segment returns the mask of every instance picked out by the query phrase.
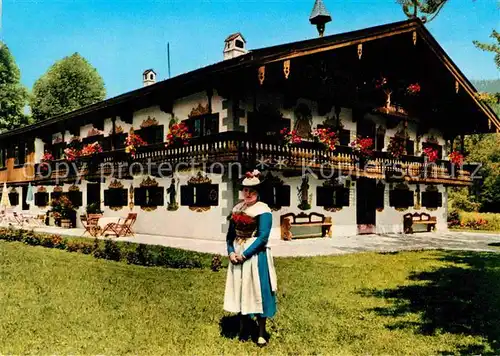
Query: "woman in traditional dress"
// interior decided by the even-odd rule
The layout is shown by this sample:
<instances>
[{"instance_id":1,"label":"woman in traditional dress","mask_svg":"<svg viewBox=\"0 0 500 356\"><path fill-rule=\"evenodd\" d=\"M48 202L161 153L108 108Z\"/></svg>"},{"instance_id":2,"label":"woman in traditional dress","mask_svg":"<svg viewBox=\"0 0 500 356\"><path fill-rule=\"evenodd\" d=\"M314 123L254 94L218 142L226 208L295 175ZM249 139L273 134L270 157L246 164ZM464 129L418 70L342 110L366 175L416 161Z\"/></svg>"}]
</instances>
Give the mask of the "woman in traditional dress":
<instances>
[{"instance_id":1,"label":"woman in traditional dress","mask_svg":"<svg viewBox=\"0 0 500 356\"><path fill-rule=\"evenodd\" d=\"M267 344L266 338L266 320L276 314L276 299L277 281L272 256L267 245L272 224L272 215L268 205L258 200L258 188L260 184L259 173L256 169L253 173L248 172L242 183L243 201L239 202L233 209L229 229L227 235L227 249L230 262L228 269L225 291L224 304L224 310L242 314L240 332L240 338L247 316L256 316L259 327L258 345L263 346Z\"/></svg>"}]
</instances>

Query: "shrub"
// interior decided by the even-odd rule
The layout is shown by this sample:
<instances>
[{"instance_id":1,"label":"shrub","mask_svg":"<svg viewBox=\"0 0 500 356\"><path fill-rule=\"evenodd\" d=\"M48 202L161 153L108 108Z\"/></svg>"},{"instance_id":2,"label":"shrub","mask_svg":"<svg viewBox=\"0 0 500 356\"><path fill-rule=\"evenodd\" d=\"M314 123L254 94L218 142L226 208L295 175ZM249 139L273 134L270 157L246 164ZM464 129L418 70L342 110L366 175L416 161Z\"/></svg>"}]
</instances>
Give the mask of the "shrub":
<instances>
[{"instance_id":1,"label":"shrub","mask_svg":"<svg viewBox=\"0 0 500 356\"><path fill-rule=\"evenodd\" d=\"M24 243L29 245L36 246L41 245L41 241L42 237L43 236L37 235L32 231L25 233L23 240Z\"/></svg>"},{"instance_id":2,"label":"shrub","mask_svg":"<svg viewBox=\"0 0 500 356\"><path fill-rule=\"evenodd\" d=\"M202 263L196 254L182 250L178 250L167 247L159 247L159 251L158 256L156 261L156 265L161 266L173 268L201 268L203 267Z\"/></svg>"},{"instance_id":3,"label":"shrub","mask_svg":"<svg viewBox=\"0 0 500 356\"><path fill-rule=\"evenodd\" d=\"M46 247L51 248L65 249L66 245L66 241L59 235L55 234L47 236L44 236L41 241L42 246Z\"/></svg>"},{"instance_id":4,"label":"shrub","mask_svg":"<svg viewBox=\"0 0 500 356\"><path fill-rule=\"evenodd\" d=\"M463 212L462 212L459 213L459 217L457 220L455 214L452 216L456 219L452 222L449 217L450 226L455 226L467 229L477 230L500 231L500 214L490 213Z\"/></svg>"},{"instance_id":5,"label":"shrub","mask_svg":"<svg viewBox=\"0 0 500 356\"><path fill-rule=\"evenodd\" d=\"M145 266L149 266L154 265L154 262L151 257L152 257L147 245L143 244L139 244L136 249L131 251L127 251L126 256L127 262L130 264L140 265Z\"/></svg>"},{"instance_id":6,"label":"shrub","mask_svg":"<svg viewBox=\"0 0 500 356\"><path fill-rule=\"evenodd\" d=\"M111 240L106 240L104 244L104 248L103 253L101 258L102 258L115 261L119 261L121 257L121 253L120 249L115 241Z\"/></svg>"}]
</instances>

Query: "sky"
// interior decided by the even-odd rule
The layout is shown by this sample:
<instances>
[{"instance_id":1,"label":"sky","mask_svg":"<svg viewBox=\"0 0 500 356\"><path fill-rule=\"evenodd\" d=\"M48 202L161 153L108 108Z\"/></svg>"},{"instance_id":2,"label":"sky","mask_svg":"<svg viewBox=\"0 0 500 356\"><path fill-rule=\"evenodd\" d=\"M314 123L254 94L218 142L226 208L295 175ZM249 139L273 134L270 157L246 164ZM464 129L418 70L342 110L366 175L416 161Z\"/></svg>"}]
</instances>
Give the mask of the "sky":
<instances>
[{"instance_id":1,"label":"sky","mask_svg":"<svg viewBox=\"0 0 500 356\"><path fill-rule=\"evenodd\" d=\"M244 35L249 49L257 48L318 37L316 30L308 21L315 0L104 0L0 0L3 4L1 38L9 47L21 71L22 83L28 88L58 60L77 52L86 58L98 71L104 80L108 98L142 87L142 72L150 67L156 70L159 81L168 78L166 47L169 42L171 53L171 76L178 75L222 60L224 40L231 33L240 32ZM500 79L500 74L493 62L493 54L475 49L472 40L493 42L489 37L493 29L500 30L500 0L449 0L439 15L426 26L469 79ZM396 0L323 0L333 19L327 26L325 36L402 20L406 18Z\"/></svg>"}]
</instances>

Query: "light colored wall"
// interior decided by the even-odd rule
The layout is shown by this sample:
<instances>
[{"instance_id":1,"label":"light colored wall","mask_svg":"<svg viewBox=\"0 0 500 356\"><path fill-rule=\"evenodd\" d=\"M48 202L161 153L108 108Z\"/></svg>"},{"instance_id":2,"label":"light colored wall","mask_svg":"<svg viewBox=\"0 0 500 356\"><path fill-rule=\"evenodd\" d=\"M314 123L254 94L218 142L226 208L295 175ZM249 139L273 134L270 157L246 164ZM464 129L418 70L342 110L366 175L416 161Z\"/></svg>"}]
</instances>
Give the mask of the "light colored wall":
<instances>
[{"instance_id":1,"label":"light colored wall","mask_svg":"<svg viewBox=\"0 0 500 356\"><path fill-rule=\"evenodd\" d=\"M447 196L445 187L442 184L437 186L443 197L443 206L434 210L430 210L424 207L416 210L413 206L402 212L398 211L393 207L389 207L389 185L386 183L384 207L384 211L376 213L376 229L377 233L403 233L403 216L408 213L413 213L417 212L420 213L424 212L432 216L436 217L438 222L436 227L439 232L448 231L447 224ZM409 187L414 193L414 203L417 204L416 189L417 185L413 184L409 185ZM426 185L420 183L420 194L426 190ZM420 227L414 227L414 231L421 229L426 231L426 226L424 225Z\"/></svg>"}]
</instances>

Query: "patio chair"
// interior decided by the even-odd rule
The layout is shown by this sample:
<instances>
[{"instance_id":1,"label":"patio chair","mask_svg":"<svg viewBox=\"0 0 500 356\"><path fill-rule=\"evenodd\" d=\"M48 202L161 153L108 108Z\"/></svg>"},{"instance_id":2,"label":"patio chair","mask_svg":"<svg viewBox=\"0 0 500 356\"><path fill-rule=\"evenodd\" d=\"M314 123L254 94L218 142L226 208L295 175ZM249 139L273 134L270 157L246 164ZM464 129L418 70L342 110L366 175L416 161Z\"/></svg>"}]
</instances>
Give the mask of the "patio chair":
<instances>
[{"instance_id":1,"label":"patio chair","mask_svg":"<svg viewBox=\"0 0 500 356\"><path fill-rule=\"evenodd\" d=\"M17 212L12 212L13 222L18 225L22 227L27 220L24 218L22 214L18 214Z\"/></svg>"},{"instance_id":2,"label":"patio chair","mask_svg":"<svg viewBox=\"0 0 500 356\"><path fill-rule=\"evenodd\" d=\"M103 235L107 236L106 232L110 230L113 232L108 234L116 234L116 237L129 236L135 236L134 232L133 232L132 228L135 223L137 219L137 213L129 213L127 217L123 222L113 223L108 224L102 232Z\"/></svg>"},{"instance_id":3,"label":"patio chair","mask_svg":"<svg viewBox=\"0 0 500 356\"><path fill-rule=\"evenodd\" d=\"M80 215L80 218L82 225L85 229L84 233L81 235L83 236L88 232L92 237L96 237L98 234L100 229L99 228L98 223L99 217L95 217L91 215L99 215L97 214L89 214L89 218L85 215Z\"/></svg>"}]
</instances>

